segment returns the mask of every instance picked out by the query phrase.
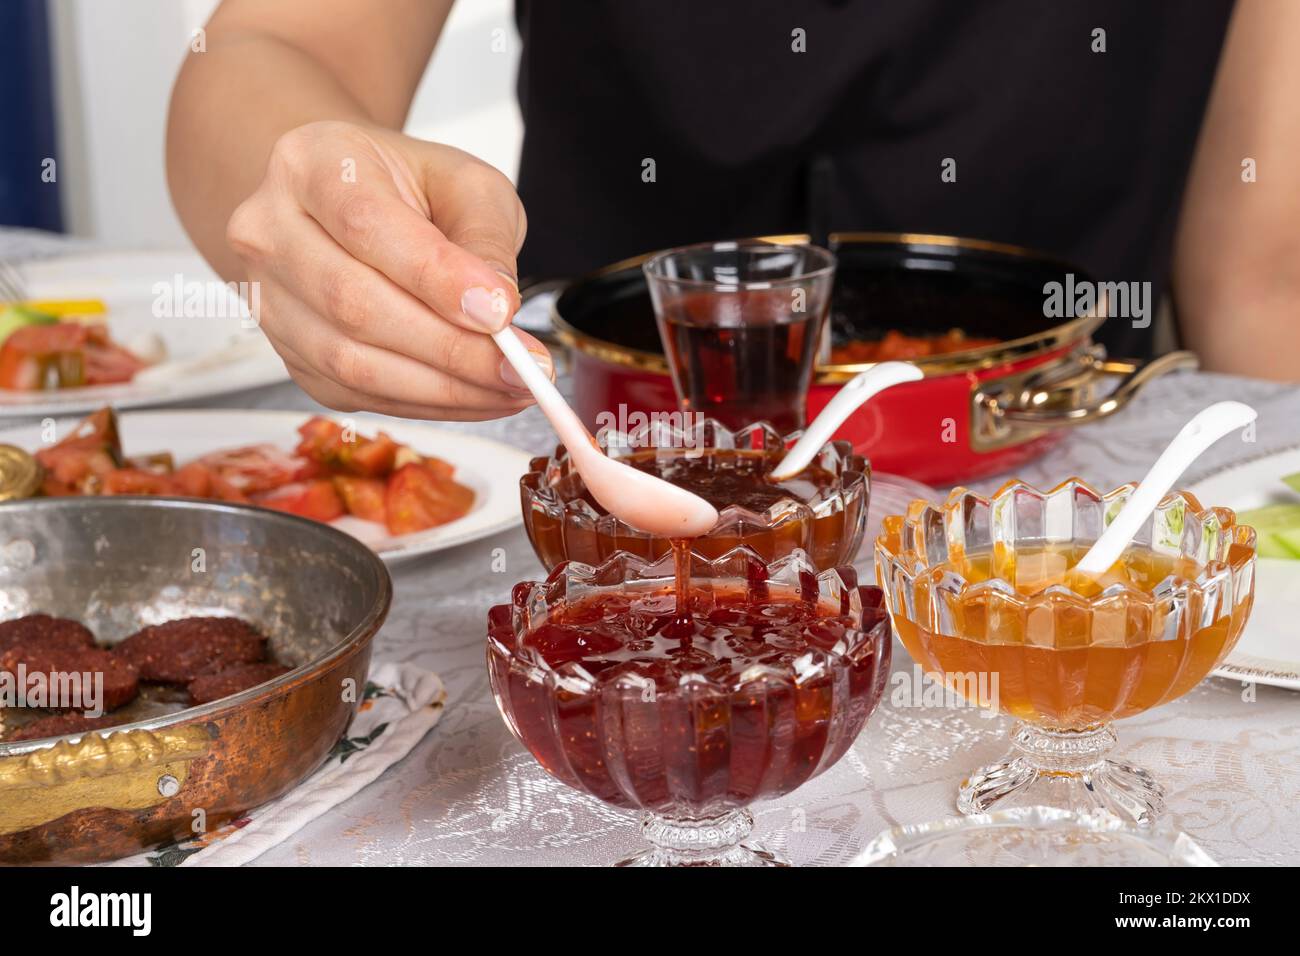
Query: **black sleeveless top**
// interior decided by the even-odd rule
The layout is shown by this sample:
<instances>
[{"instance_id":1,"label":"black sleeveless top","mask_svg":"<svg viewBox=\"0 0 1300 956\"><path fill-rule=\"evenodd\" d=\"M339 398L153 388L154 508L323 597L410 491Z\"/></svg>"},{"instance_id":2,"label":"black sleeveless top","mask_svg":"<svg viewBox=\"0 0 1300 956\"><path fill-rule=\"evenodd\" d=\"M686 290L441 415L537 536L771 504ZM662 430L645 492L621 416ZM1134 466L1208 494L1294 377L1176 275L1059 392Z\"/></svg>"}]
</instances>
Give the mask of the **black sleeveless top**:
<instances>
[{"instance_id":1,"label":"black sleeveless top","mask_svg":"<svg viewBox=\"0 0 1300 956\"><path fill-rule=\"evenodd\" d=\"M1077 263L1101 281L1151 281L1155 302L1165 290L1180 199L1223 41L1233 0L1096 0L1092 2L883 0L516 0L523 49L518 86L525 127L518 186L530 222L519 266L525 277L566 277L648 250L697 241L761 234L865 230L954 234L1030 246ZM1149 354L1151 335L1124 322L1108 322L1103 337L1114 354ZM949 159L955 182L941 176Z\"/></svg>"}]
</instances>

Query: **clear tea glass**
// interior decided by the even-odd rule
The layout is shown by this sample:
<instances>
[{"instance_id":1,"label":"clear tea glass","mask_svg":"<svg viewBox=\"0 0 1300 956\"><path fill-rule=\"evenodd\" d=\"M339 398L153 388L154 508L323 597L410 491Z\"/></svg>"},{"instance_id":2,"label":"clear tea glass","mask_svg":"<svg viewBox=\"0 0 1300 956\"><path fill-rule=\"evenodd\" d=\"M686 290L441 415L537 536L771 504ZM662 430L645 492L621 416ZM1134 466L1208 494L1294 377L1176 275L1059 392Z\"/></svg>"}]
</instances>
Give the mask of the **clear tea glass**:
<instances>
[{"instance_id":1,"label":"clear tea glass","mask_svg":"<svg viewBox=\"0 0 1300 956\"><path fill-rule=\"evenodd\" d=\"M783 434L805 426L807 396L829 306L836 260L830 251L811 245L745 240L692 245L659 253L643 264L666 356L683 410L705 414L734 429L765 419Z\"/></svg>"}]
</instances>

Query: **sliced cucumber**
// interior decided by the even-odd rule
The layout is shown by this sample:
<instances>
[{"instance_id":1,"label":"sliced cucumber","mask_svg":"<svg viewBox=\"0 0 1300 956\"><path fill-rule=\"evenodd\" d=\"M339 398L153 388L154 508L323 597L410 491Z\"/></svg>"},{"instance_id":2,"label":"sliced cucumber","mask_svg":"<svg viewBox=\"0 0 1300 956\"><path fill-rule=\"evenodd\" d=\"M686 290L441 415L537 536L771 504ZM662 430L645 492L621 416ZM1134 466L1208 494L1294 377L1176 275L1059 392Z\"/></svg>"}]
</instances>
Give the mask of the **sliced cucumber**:
<instances>
[{"instance_id":1,"label":"sliced cucumber","mask_svg":"<svg viewBox=\"0 0 1300 956\"><path fill-rule=\"evenodd\" d=\"M1240 523L1253 527L1260 532L1300 529L1300 503L1279 503L1237 513L1237 518Z\"/></svg>"},{"instance_id":2,"label":"sliced cucumber","mask_svg":"<svg viewBox=\"0 0 1300 956\"><path fill-rule=\"evenodd\" d=\"M1280 503L1238 513L1237 519L1240 523L1254 528L1257 533L1258 553L1260 557L1300 560L1300 504Z\"/></svg>"},{"instance_id":3,"label":"sliced cucumber","mask_svg":"<svg viewBox=\"0 0 1300 956\"><path fill-rule=\"evenodd\" d=\"M1257 552L1259 557L1290 560L1300 560L1300 536L1295 532L1260 532L1257 537Z\"/></svg>"}]
</instances>

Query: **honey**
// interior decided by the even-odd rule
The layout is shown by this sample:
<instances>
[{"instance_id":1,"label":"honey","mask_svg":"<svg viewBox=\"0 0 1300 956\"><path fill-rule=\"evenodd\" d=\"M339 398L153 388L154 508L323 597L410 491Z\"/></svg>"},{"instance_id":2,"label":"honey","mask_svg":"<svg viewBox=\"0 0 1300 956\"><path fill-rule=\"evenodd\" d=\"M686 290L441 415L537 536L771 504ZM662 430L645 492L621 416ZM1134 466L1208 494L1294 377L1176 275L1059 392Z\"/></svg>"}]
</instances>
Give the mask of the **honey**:
<instances>
[{"instance_id":1,"label":"honey","mask_svg":"<svg viewBox=\"0 0 1300 956\"><path fill-rule=\"evenodd\" d=\"M931 615L924 624L896 614L895 627L904 646L927 671L943 676L955 689L997 688L998 700L976 700L1037 725L1059 729L1081 729L1139 713L1184 694L1203 679L1235 645L1249 612L1249 603L1233 603L1207 623L1189 626L1175 619L1178 614L1201 614L1199 603L1180 612L1172 595L1206 571L1186 557L1172 557L1144 548L1131 548L1095 585L1098 589L1125 586L1110 596L1083 598L1069 590L1070 570L1087 550L1082 546L1056 548L1024 548L964 556L959 561L934 564L916 584L916 601L937 600L948 617L942 628ZM959 594L943 592L942 579L956 573L968 583ZM976 587L996 577L1013 586L1015 596L994 588ZM969 675L998 675L997 682L969 680ZM1246 558L1229 550L1228 563Z\"/></svg>"}]
</instances>

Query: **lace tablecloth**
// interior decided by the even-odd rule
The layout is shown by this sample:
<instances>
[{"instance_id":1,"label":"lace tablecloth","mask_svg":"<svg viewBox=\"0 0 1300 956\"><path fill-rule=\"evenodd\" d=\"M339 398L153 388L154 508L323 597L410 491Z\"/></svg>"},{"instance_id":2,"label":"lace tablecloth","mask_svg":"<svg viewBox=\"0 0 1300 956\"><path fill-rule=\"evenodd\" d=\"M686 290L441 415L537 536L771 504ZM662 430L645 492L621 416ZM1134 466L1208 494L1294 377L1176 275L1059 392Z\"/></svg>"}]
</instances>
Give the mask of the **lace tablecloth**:
<instances>
[{"instance_id":1,"label":"lace tablecloth","mask_svg":"<svg viewBox=\"0 0 1300 956\"><path fill-rule=\"evenodd\" d=\"M259 864L607 864L638 849L641 841L631 817L552 781L510 735L492 703L484 662L485 609L505 599L513 582L540 577L541 568L520 529L395 568L395 603L374 649L378 659L416 662L439 672L448 690L447 713L424 742L376 782L255 861ZM1260 685L1249 695L1238 681L1209 679L1180 700L1118 725L1121 754L1156 773L1166 787L1169 812L1214 858L1225 864L1300 864L1300 694ZM905 706L887 697L849 754L834 768L785 798L755 807L758 839L799 864L843 864L885 827L953 815L956 784L966 772L1005 753L1010 721L963 710ZM1189 372L1155 382L1128 410L1108 421L1078 429L1059 447L1021 473L1041 486L1075 473L1107 486L1140 476L1165 442L1190 415L1213 399L1233 398L1253 403L1261 413L1253 445L1226 438L1197 466L1199 471L1300 441L1300 389L1217 375ZM446 427L486 434L539 453L550 450L551 433L535 409L507 421ZM290 384L230 398L224 406L309 409L313 404ZM912 673L909 655L895 644L895 669ZM504 549L505 571L494 571L494 549ZM1002 479L977 482L980 491L992 491Z\"/></svg>"}]
</instances>

